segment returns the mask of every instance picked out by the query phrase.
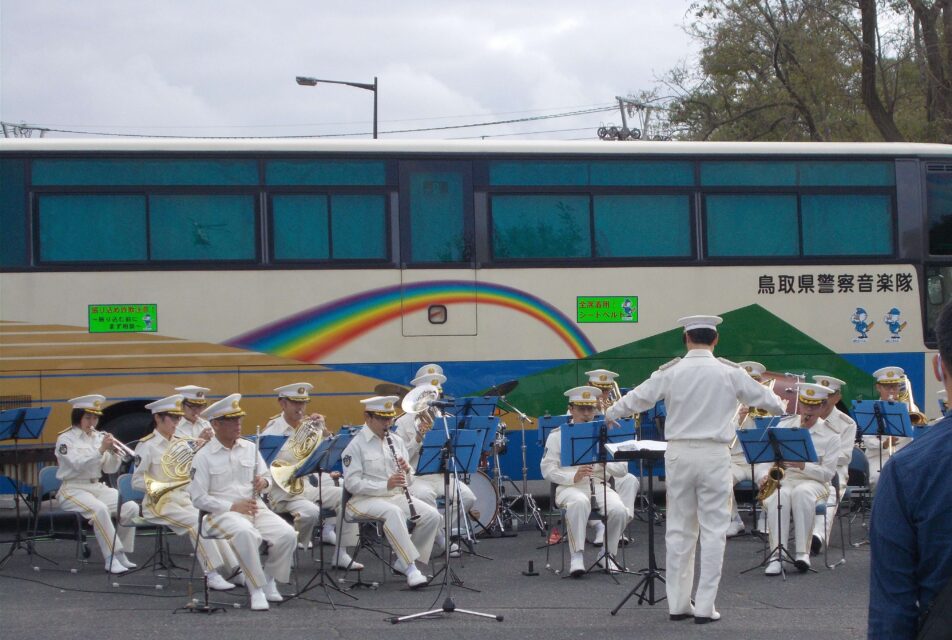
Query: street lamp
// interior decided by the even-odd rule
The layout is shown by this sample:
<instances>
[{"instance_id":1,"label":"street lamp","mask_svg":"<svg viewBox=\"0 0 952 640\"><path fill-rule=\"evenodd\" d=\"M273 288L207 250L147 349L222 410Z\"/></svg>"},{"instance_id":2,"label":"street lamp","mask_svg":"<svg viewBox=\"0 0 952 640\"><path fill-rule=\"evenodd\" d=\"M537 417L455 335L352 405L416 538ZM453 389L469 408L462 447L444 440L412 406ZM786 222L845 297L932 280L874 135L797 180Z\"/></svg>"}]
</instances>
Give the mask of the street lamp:
<instances>
[{"instance_id":1,"label":"street lamp","mask_svg":"<svg viewBox=\"0 0 952 640\"><path fill-rule=\"evenodd\" d=\"M378 89L377 77L374 77L373 84L353 82L328 80L299 76L295 78L298 85L305 86L315 86L319 83L345 85L371 91L373 92L373 138L377 140L377 121L377 87Z\"/></svg>"}]
</instances>

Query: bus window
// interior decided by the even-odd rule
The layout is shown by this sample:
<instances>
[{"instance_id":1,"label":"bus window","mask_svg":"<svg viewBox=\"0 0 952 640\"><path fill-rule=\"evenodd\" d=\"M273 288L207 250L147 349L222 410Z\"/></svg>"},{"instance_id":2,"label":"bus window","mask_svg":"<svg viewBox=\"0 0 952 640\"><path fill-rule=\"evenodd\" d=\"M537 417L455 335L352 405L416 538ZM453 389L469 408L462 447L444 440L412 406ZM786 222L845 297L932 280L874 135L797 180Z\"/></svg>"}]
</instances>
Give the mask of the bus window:
<instances>
[{"instance_id":1,"label":"bus window","mask_svg":"<svg viewBox=\"0 0 952 640\"><path fill-rule=\"evenodd\" d=\"M146 197L138 195L39 195L38 200L39 260L43 263L78 262L126 262L143 261L147 259L146 238Z\"/></svg>"},{"instance_id":2,"label":"bus window","mask_svg":"<svg viewBox=\"0 0 952 640\"><path fill-rule=\"evenodd\" d=\"M893 230L891 197L883 195L803 195L801 201L804 256L868 255L891 255L893 251Z\"/></svg>"},{"instance_id":3,"label":"bus window","mask_svg":"<svg viewBox=\"0 0 952 640\"><path fill-rule=\"evenodd\" d=\"M467 202L472 200L468 176L468 165L455 169L451 167L446 170L413 166L408 163L407 170L409 197L410 263L457 263L470 260L472 254L467 237Z\"/></svg>"},{"instance_id":4,"label":"bus window","mask_svg":"<svg viewBox=\"0 0 952 640\"><path fill-rule=\"evenodd\" d=\"M935 324L943 307L952 300L952 265L926 265L925 272L926 279L925 296L925 316L924 320L926 345L931 348L936 348Z\"/></svg>"},{"instance_id":5,"label":"bus window","mask_svg":"<svg viewBox=\"0 0 952 640\"><path fill-rule=\"evenodd\" d=\"M277 195L272 198L271 212L272 216L271 236L273 243L273 256L276 261L293 260L326 260L330 258L329 203L327 195Z\"/></svg>"},{"instance_id":6,"label":"bus window","mask_svg":"<svg viewBox=\"0 0 952 640\"><path fill-rule=\"evenodd\" d=\"M388 258L388 227L386 217L386 203L384 195L333 195L331 199L331 247L332 259L347 259L382 260Z\"/></svg>"},{"instance_id":7,"label":"bus window","mask_svg":"<svg viewBox=\"0 0 952 640\"><path fill-rule=\"evenodd\" d=\"M250 261L256 258L257 240L255 206L255 198L250 195L190 195L160 196L150 196L149 205L151 259L162 261Z\"/></svg>"},{"instance_id":8,"label":"bus window","mask_svg":"<svg viewBox=\"0 0 952 640\"><path fill-rule=\"evenodd\" d=\"M691 213L689 197L685 195L619 195L615 196L595 196L594 202L595 256L608 258L692 257Z\"/></svg>"},{"instance_id":9,"label":"bus window","mask_svg":"<svg viewBox=\"0 0 952 640\"><path fill-rule=\"evenodd\" d=\"M952 255L952 165L938 164L928 164L927 169L926 183L927 191L927 203L929 227L929 252L934 255Z\"/></svg>"},{"instance_id":10,"label":"bus window","mask_svg":"<svg viewBox=\"0 0 952 640\"><path fill-rule=\"evenodd\" d=\"M712 257L773 256L799 256L799 239L797 205L797 198L792 195L709 195L705 198L707 254Z\"/></svg>"},{"instance_id":11,"label":"bus window","mask_svg":"<svg viewBox=\"0 0 952 640\"><path fill-rule=\"evenodd\" d=\"M590 257L591 253L590 214L590 200L588 196L574 195L495 195L491 200L493 256L498 259L527 259L550 258L557 259Z\"/></svg>"},{"instance_id":12,"label":"bus window","mask_svg":"<svg viewBox=\"0 0 952 640\"><path fill-rule=\"evenodd\" d=\"M0 228L3 234L3 240L0 244L0 267L23 266L28 265L26 210L25 162L21 159L0 159Z\"/></svg>"}]
</instances>

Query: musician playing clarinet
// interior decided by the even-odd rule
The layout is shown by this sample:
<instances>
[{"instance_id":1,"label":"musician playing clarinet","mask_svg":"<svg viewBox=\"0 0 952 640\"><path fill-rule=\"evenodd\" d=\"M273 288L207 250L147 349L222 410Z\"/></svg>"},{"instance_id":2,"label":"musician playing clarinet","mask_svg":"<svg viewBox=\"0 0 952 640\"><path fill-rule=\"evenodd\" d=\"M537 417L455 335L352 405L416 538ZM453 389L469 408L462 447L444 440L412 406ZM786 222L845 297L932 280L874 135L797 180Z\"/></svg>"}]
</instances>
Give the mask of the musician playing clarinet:
<instances>
[{"instance_id":1,"label":"musician playing clarinet","mask_svg":"<svg viewBox=\"0 0 952 640\"><path fill-rule=\"evenodd\" d=\"M548 435L541 465L543 478L556 485L556 504L566 511L566 526L571 554L570 575L577 578L585 574L584 550L586 528L594 503L602 513L607 513L607 523L604 535L604 543L598 557L598 566L614 572L620 569L611 558L617 554L620 537L628 521L628 512L619 495L611 488L605 486L609 476L624 477L627 473L627 464L622 462L590 465L561 466L561 428L556 428ZM596 413L596 406L601 390L591 386L581 386L566 391L570 423L592 422Z\"/></svg>"},{"instance_id":2,"label":"musician playing clarinet","mask_svg":"<svg viewBox=\"0 0 952 640\"><path fill-rule=\"evenodd\" d=\"M275 582L289 583L296 538L294 528L268 508L259 496L270 487L269 471L255 445L241 437L241 418L246 415L240 406L241 394L232 394L209 406L201 415L210 421L215 434L212 440L195 454L192 464L189 494L195 507L208 513L202 535L220 536L230 541L244 576L252 610L269 610L269 602L279 602L283 600ZM262 566L259 551L262 540L268 543L267 561Z\"/></svg>"},{"instance_id":3,"label":"musician playing clarinet","mask_svg":"<svg viewBox=\"0 0 952 640\"><path fill-rule=\"evenodd\" d=\"M382 521L384 531L397 557L393 568L406 575L409 588L417 588L426 584L428 579L417 569L416 561L429 562L436 534L442 522L439 512L428 504L412 499L408 487L413 478L406 447L401 438L393 436L390 431L396 412L397 396L377 396L360 401L364 406L365 427L356 433L342 455L345 489L351 494L346 507L347 514L354 518L369 518ZM408 531L408 520L413 518L412 531Z\"/></svg>"},{"instance_id":4,"label":"musician playing clarinet","mask_svg":"<svg viewBox=\"0 0 952 640\"><path fill-rule=\"evenodd\" d=\"M735 433L732 418L737 412L738 403L763 409L772 414L782 414L786 406L777 395L751 378L740 366L712 355L719 338L716 327L723 320L715 316L691 316L677 320L684 329L683 338L687 354L665 364L606 411L606 421L648 410L664 399L667 411L665 434L668 445L665 456L667 516L666 545L667 596L671 621L693 619L698 625L721 619L715 603L722 567L730 516L731 479L729 446ZM699 539L701 547L698 585L693 606L691 597L696 549Z\"/></svg>"}]
</instances>

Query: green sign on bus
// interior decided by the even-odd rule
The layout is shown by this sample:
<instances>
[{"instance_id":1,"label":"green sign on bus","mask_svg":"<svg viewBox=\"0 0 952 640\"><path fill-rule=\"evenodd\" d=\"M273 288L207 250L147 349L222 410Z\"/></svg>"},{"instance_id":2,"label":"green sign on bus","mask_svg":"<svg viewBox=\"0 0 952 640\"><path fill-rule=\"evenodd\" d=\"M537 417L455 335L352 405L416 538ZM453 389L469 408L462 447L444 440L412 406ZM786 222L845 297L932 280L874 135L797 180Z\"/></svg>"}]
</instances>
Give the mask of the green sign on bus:
<instances>
[{"instance_id":1,"label":"green sign on bus","mask_svg":"<svg viewBox=\"0 0 952 640\"><path fill-rule=\"evenodd\" d=\"M97 305L88 305L88 329L90 333L157 332L157 304L99 304Z\"/></svg>"},{"instance_id":2,"label":"green sign on bus","mask_svg":"<svg viewBox=\"0 0 952 640\"><path fill-rule=\"evenodd\" d=\"M638 296L577 296L577 323L638 323Z\"/></svg>"}]
</instances>

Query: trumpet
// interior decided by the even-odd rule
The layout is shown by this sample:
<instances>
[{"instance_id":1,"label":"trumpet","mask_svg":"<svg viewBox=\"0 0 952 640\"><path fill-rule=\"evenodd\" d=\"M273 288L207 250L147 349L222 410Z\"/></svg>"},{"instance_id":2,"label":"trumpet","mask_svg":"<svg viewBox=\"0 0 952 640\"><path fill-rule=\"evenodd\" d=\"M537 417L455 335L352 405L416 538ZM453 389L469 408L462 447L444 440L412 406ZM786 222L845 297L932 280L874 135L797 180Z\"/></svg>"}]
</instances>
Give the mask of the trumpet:
<instances>
[{"instance_id":1,"label":"trumpet","mask_svg":"<svg viewBox=\"0 0 952 640\"><path fill-rule=\"evenodd\" d=\"M97 432L102 434L104 438L107 435L113 438L112 450L114 454L122 458L135 458L135 451L127 445L123 443L107 432L103 432L97 430Z\"/></svg>"},{"instance_id":2,"label":"trumpet","mask_svg":"<svg viewBox=\"0 0 952 640\"><path fill-rule=\"evenodd\" d=\"M409 488L405 484L402 488L405 497L407 501L410 514L409 522L407 527L408 533L413 533L415 527L421 516L416 511ZM403 471L392 440L391 433L387 431L385 438L394 461L398 470Z\"/></svg>"}]
</instances>

